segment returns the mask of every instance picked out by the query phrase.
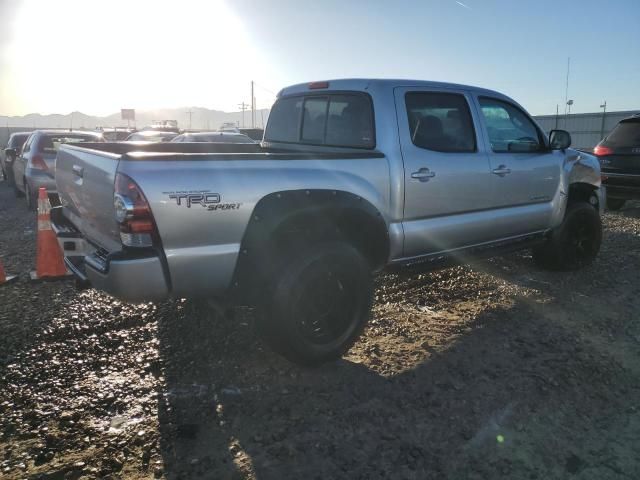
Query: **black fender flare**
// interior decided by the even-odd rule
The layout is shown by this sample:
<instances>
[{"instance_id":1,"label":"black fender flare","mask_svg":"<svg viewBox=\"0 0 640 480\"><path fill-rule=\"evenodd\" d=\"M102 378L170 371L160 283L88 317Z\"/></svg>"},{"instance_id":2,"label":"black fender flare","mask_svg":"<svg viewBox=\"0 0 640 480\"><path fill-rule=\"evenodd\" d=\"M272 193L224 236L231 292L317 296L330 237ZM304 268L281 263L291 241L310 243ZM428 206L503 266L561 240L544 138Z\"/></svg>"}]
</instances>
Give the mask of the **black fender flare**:
<instances>
[{"instance_id":1,"label":"black fender flare","mask_svg":"<svg viewBox=\"0 0 640 480\"><path fill-rule=\"evenodd\" d=\"M264 197L256 204L242 239L238 258L231 285L231 297L237 303L252 298L246 295L262 282L267 281L274 265L274 239L277 243L278 234L290 226L303 225L311 230L303 241L318 241L324 238L344 238L353 243L365 253L375 270L385 265L388 259L390 244L387 224L378 209L366 199L352 193L339 190L317 189L305 189L274 192Z\"/></svg>"}]
</instances>

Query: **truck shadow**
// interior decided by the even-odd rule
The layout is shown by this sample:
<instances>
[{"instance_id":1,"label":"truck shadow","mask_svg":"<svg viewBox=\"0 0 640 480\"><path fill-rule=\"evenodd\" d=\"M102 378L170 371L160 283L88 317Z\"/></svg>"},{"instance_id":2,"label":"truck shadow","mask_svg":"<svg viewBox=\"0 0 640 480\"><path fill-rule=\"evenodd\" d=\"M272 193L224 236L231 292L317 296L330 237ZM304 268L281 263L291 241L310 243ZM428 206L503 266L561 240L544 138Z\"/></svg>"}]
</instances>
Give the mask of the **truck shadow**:
<instances>
[{"instance_id":1,"label":"truck shadow","mask_svg":"<svg viewBox=\"0 0 640 480\"><path fill-rule=\"evenodd\" d=\"M160 350L166 382L159 394L160 446L167 478L466 478L470 471L482 479L513 474L510 478L555 472L562 477L598 463L595 452L607 440L598 421L609 418L612 430L632 402L624 390L639 379L617 369L615 362L595 357L570 327L542 314L519 298L510 306L491 309L473 318L465 332L443 345L424 340L421 359L396 374L381 374L379 368L344 360L314 370L302 369L269 352L252 333L250 313L242 312L235 318L217 317L194 304L177 302L169 308L175 309L175 320L159 326ZM426 332L430 319L424 318Z\"/></svg>"}]
</instances>

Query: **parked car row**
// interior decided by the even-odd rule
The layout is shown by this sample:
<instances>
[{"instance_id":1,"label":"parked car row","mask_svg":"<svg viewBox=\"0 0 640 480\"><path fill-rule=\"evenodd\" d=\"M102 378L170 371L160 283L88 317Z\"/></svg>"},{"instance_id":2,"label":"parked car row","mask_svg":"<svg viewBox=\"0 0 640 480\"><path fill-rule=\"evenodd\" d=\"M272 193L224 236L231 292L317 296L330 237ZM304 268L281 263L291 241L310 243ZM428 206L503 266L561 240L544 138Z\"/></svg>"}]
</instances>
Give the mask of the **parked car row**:
<instances>
[{"instance_id":1,"label":"parked car row","mask_svg":"<svg viewBox=\"0 0 640 480\"><path fill-rule=\"evenodd\" d=\"M37 130L27 134L23 133L15 133L10 137L9 145L5 150L5 164L11 166L6 168L6 174L18 197L25 197L28 209L35 210L37 203L37 196L39 188L44 187L50 195L56 193L55 172L56 156L60 145L68 143L97 142L105 142L101 133L86 131L52 130ZM12 159L8 163L7 159Z\"/></svg>"},{"instance_id":2,"label":"parked car row","mask_svg":"<svg viewBox=\"0 0 640 480\"><path fill-rule=\"evenodd\" d=\"M17 132L12 134L6 147L0 154L1 175L14 189L17 197L25 197L27 206L31 210L35 210L37 203L37 193L40 187L45 187L50 195L57 194L55 175L56 156L60 145L67 143L98 142L135 142L139 144L146 144L160 142L185 143L201 143L256 144L257 141L242 133L217 131L211 132L183 132L170 128L151 128L132 132L123 130L104 132L61 130L38 130L31 132ZM249 133L257 135L257 129Z\"/></svg>"}]
</instances>

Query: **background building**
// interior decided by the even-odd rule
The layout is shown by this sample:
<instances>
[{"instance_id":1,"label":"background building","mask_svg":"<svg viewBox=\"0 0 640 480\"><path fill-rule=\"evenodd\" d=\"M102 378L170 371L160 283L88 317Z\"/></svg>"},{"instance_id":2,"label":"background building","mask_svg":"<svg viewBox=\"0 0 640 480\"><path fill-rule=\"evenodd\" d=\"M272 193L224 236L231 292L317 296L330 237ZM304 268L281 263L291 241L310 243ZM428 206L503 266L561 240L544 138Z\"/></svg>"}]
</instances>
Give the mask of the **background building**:
<instances>
[{"instance_id":1,"label":"background building","mask_svg":"<svg viewBox=\"0 0 640 480\"><path fill-rule=\"evenodd\" d=\"M585 113L565 115L550 115L534 116L535 119L547 134L552 129L561 129L569 131L572 137L572 147L583 149L591 149L605 136L612 130L619 121L640 112L640 110L625 111L607 112L603 116L603 112Z\"/></svg>"}]
</instances>

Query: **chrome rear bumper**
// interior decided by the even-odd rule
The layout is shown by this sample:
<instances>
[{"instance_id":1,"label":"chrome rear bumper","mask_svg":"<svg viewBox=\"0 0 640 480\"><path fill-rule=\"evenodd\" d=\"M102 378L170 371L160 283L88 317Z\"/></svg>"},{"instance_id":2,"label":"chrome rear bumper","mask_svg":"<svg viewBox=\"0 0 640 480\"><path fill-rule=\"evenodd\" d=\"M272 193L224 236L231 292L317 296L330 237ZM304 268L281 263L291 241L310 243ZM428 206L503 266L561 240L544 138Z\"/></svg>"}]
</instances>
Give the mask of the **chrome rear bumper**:
<instances>
[{"instance_id":1,"label":"chrome rear bumper","mask_svg":"<svg viewBox=\"0 0 640 480\"><path fill-rule=\"evenodd\" d=\"M89 286L105 292L121 300L132 302L142 302L162 300L169 296L170 289L160 256L155 251L146 249L138 251L134 250L115 252L110 254L86 241L79 230L62 215L62 206L51 209L51 224L63 252L66 265L83 287Z\"/></svg>"}]
</instances>

